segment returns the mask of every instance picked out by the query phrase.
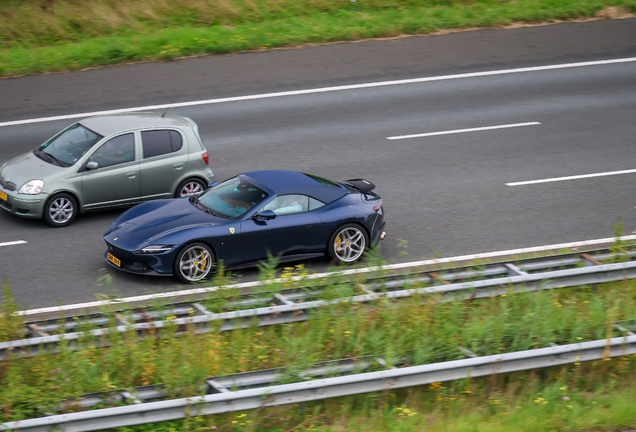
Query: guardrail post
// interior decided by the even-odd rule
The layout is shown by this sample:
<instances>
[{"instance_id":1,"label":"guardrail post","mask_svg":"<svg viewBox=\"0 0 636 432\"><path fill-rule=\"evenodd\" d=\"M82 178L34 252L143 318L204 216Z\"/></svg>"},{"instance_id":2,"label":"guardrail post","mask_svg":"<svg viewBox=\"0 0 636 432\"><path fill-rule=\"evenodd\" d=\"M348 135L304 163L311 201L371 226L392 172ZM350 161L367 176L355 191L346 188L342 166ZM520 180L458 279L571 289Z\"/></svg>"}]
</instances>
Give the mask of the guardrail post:
<instances>
[{"instance_id":1,"label":"guardrail post","mask_svg":"<svg viewBox=\"0 0 636 432\"><path fill-rule=\"evenodd\" d=\"M511 263L507 263L503 265L508 269L508 274L511 276L520 276L527 275L528 273L524 271L523 271L518 267L515 265Z\"/></svg>"},{"instance_id":2,"label":"guardrail post","mask_svg":"<svg viewBox=\"0 0 636 432\"><path fill-rule=\"evenodd\" d=\"M224 393L228 393L231 391L221 384L211 379L210 379L206 381L207 386L206 387L206 393L209 394Z\"/></svg>"}]
</instances>

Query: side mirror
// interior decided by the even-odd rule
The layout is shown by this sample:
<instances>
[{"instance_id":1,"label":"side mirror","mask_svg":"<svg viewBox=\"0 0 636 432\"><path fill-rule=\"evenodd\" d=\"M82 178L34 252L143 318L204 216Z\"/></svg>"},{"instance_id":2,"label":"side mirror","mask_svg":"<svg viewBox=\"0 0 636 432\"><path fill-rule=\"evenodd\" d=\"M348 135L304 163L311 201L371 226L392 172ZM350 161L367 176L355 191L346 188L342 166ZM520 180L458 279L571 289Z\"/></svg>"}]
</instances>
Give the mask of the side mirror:
<instances>
[{"instance_id":1,"label":"side mirror","mask_svg":"<svg viewBox=\"0 0 636 432\"><path fill-rule=\"evenodd\" d=\"M93 170L98 168L98 163L94 161L91 161L86 164L86 170Z\"/></svg>"},{"instance_id":2,"label":"side mirror","mask_svg":"<svg viewBox=\"0 0 636 432\"><path fill-rule=\"evenodd\" d=\"M276 214L274 211L270 210L265 210L261 212L254 215L253 218L255 220L270 220L276 218Z\"/></svg>"}]
</instances>

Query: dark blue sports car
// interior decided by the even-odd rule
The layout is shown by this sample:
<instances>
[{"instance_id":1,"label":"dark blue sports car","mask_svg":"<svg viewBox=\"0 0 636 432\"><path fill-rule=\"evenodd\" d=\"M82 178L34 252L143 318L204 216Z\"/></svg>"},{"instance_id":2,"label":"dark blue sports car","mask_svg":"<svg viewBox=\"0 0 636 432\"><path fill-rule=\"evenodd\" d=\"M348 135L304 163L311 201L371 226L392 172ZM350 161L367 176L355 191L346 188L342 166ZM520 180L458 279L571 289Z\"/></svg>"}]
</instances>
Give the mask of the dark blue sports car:
<instances>
[{"instance_id":1,"label":"dark blue sports car","mask_svg":"<svg viewBox=\"0 0 636 432\"><path fill-rule=\"evenodd\" d=\"M360 258L367 247L373 246L384 237L384 219L381 197L371 191L375 185L363 179L350 180L339 183L316 176L292 171L271 170L245 173L210 188L198 196L153 201L135 206L116 219L103 236L108 248L104 258L114 267L134 273L174 275L184 282L196 282L208 276L220 259L228 269L254 265L271 255L280 257L281 262L317 257L325 255L343 262L353 262Z\"/></svg>"}]
</instances>

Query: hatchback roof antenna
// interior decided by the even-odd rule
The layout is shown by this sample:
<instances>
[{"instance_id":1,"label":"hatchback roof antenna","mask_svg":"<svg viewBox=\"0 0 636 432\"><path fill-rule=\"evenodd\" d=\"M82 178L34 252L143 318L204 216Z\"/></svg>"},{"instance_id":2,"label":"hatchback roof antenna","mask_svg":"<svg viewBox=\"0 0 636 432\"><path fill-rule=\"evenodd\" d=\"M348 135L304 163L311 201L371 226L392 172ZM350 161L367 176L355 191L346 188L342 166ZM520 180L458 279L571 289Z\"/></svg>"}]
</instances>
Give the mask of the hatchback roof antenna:
<instances>
[{"instance_id":1,"label":"hatchback roof antenna","mask_svg":"<svg viewBox=\"0 0 636 432\"><path fill-rule=\"evenodd\" d=\"M167 113L174 105L180 97L180 94L173 102L172 104L168 105L168 106L164 112L161 116L161 118L165 118L164 117Z\"/></svg>"}]
</instances>

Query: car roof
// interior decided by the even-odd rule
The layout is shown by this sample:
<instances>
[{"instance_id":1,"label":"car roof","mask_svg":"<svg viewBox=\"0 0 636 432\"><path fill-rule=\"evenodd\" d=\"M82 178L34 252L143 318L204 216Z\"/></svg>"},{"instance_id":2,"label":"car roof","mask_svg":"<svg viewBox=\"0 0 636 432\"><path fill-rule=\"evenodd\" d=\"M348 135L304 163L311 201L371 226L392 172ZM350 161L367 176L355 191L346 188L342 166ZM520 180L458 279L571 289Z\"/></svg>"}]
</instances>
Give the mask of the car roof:
<instances>
[{"instance_id":1,"label":"car roof","mask_svg":"<svg viewBox=\"0 0 636 432\"><path fill-rule=\"evenodd\" d=\"M273 191L278 195L297 194L301 194L310 196L328 204L340 198L348 193L346 188L334 182L333 183L339 187L326 186L307 175L297 171L275 170L264 170L244 173L243 175L248 177L262 184Z\"/></svg>"},{"instance_id":2,"label":"car roof","mask_svg":"<svg viewBox=\"0 0 636 432\"><path fill-rule=\"evenodd\" d=\"M155 127L169 127L173 126L186 127L190 127L189 123L183 118L179 116L168 114L163 116L159 113L147 113L133 113L106 115L91 117L80 121L79 123L91 130L101 135L106 136L121 131L140 128Z\"/></svg>"}]
</instances>

